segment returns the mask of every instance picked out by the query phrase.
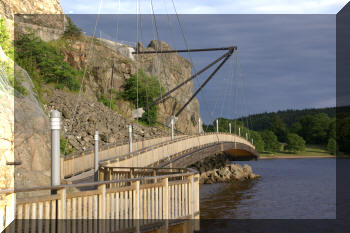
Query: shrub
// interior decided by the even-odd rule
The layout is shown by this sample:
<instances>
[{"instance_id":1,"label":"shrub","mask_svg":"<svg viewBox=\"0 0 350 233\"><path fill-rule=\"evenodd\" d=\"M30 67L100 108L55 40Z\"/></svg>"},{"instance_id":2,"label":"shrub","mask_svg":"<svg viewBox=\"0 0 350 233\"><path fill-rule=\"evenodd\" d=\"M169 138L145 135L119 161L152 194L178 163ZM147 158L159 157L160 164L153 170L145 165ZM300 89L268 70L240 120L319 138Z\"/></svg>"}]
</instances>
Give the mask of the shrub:
<instances>
[{"instance_id":1,"label":"shrub","mask_svg":"<svg viewBox=\"0 0 350 233\"><path fill-rule=\"evenodd\" d=\"M279 142L278 141L277 137L272 131L266 130L261 133L261 136L264 142L266 152L267 151L279 151L281 147Z\"/></svg>"},{"instance_id":2,"label":"shrub","mask_svg":"<svg viewBox=\"0 0 350 233\"><path fill-rule=\"evenodd\" d=\"M81 35L81 29L76 26L68 16L66 18L68 22L68 24L66 28L65 27L64 36L67 37L77 37Z\"/></svg>"},{"instance_id":3,"label":"shrub","mask_svg":"<svg viewBox=\"0 0 350 233\"><path fill-rule=\"evenodd\" d=\"M335 139L334 138L330 138L328 141L328 143L327 148L330 153L334 155L336 155L337 151L337 144Z\"/></svg>"},{"instance_id":4,"label":"shrub","mask_svg":"<svg viewBox=\"0 0 350 233\"><path fill-rule=\"evenodd\" d=\"M153 76L146 75L142 70L138 70L138 74L133 74L126 82L124 86L125 91L121 93L122 98L131 102L136 106L137 104L137 98L139 107L144 107L148 104L152 102L155 98L159 97L164 90L164 88L160 86L157 77ZM158 108L156 105L146 110L141 119L142 121L151 125L155 124L157 120L157 112Z\"/></svg>"},{"instance_id":5,"label":"shrub","mask_svg":"<svg viewBox=\"0 0 350 233\"><path fill-rule=\"evenodd\" d=\"M9 36L9 34L5 25L5 22L4 17L3 19L1 15L0 17L0 45L5 53L9 58L13 60L14 58L14 48Z\"/></svg>"},{"instance_id":6,"label":"shrub","mask_svg":"<svg viewBox=\"0 0 350 233\"><path fill-rule=\"evenodd\" d=\"M305 140L301 137L298 135L294 133L291 133L287 135L287 146L285 148L290 151L295 152L304 151L305 149Z\"/></svg>"},{"instance_id":7,"label":"shrub","mask_svg":"<svg viewBox=\"0 0 350 233\"><path fill-rule=\"evenodd\" d=\"M253 143L255 147L256 151L261 152L263 152L265 148L265 144L263 139L259 133L255 131L250 131L250 137L253 138Z\"/></svg>"},{"instance_id":8,"label":"shrub","mask_svg":"<svg viewBox=\"0 0 350 233\"><path fill-rule=\"evenodd\" d=\"M69 148L69 144L67 140L67 139L62 136L60 138L60 153L63 155L67 155L73 152L74 152L74 148Z\"/></svg>"},{"instance_id":9,"label":"shrub","mask_svg":"<svg viewBox=\"0 0 350 233\"><path fill-rule=\"evenodd\" d=\"M41 40L41 39L36 37L32 34L27 35L24 35L15 42L16 49L15 58L16 62L23 68L26 69L31 78L36 81L39 85L43 82L48 83L55 83L57 88L61 88L64 86L68 88L72 91L78 91L80 87L80 83L77 78L82 75L79 71L73 68L69 63L65 62L63 54L54 46Z\"/></svg>"},{"instance_id":10,"label":"shrub","mask_svg":"<svg viewBox=\"0 0 350 233\"><path fill-rule=\"evenodd\" d=\"M115 96L114 98L113 94L112 92L112 99L110 96L109 98L107 97L103 94L102 93L98 99L98 101L103 103L105 106L110 107L112 108L110 109L115 109L115 98L114 100Z\"/></svg>"}]
</instances>

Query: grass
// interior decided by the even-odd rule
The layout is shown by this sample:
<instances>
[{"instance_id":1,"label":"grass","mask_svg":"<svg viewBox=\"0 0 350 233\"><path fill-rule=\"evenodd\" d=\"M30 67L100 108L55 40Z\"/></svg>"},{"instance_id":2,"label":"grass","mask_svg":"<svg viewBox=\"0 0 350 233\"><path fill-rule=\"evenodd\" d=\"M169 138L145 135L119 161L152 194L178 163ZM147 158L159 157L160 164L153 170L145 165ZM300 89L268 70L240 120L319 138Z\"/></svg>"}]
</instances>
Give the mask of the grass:
<instances>
[{"instance_id":1,"label":"grass","mask_svg":"<svg viewBox=\"0 0 350 233\"><path fill-rule=\"evenodd\" d=\"M267 156L265 157L272 156L327 156L331 155L326 149L320 146L312 145L307 145L305 149L305 151L296 153L287 151L269 152L264 152L260 153L262 157L263 156Z\"/></svg>"}]
</instances>

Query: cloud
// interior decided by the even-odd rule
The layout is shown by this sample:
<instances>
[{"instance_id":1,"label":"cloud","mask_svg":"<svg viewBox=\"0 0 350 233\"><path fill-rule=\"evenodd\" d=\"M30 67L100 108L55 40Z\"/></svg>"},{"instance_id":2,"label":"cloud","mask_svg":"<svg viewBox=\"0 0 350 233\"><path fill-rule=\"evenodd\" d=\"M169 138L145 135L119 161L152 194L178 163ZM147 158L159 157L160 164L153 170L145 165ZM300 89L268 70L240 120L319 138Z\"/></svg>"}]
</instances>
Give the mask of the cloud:
<instances>
[{"instance_id":1,"label":"cloud","mask_svg":"<svg viewBox=\"0 0 350 233\"><path fill-rule=\"evenodd\" d=\"M296 0L292 1L288 0L233 0L222 0L218 1L206 0L195 0L191 1L185 0L174 0L177 12L180 14L250 14L296 14L335 14L349 1L343 0ZM66 12L73 11L77 13L85 13L94 14L98 13L109 14L114 14L118 13L127 14L133 14L137 13L137 1L124 0L120 0L120 8L118 8L118 0L107 0L101 1L90 0L77 0L73 1L69 0L60 0L61 5ZM175 10L171 1L152 1L154 13L159 14L174 14ZM150 1L146 0L139 0L139 12L145 14L152 13ZM100 13L98 10L100 1L102 2L102 7Z\"/></svg>"}]
</instances>

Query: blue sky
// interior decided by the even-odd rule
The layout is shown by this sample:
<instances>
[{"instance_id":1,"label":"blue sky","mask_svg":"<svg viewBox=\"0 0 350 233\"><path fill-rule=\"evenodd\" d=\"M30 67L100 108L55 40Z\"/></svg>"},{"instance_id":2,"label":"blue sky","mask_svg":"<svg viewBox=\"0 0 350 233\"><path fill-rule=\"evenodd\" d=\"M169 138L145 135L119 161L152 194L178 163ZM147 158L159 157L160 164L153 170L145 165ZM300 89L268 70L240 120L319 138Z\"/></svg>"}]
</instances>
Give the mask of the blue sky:
<instances>
[{"instance_id":1,"label":"blue sky","mask_svg":"<svg viewBox=\"0 0 350 233\"><path fill-rule=\"evenodd\" d=\"M179 16L190 48L219 47L233 45L237 45L239 49L240 76L232 76L232 60L225 65L203 90L198 97L201 105L201 112L204 122L208 123L217 117L231 117L256 113L292 109L335 106L336 100L335 43L335 13L341 8L344 1L310 1L307 5L304 1L299 5L303 7L293 13L316 13L317 10L324 14L227 14L179 14ZM186 48L175 14L156 16L159 32L159 39L166 41L174 48ZM136 15L121 15L119 19L119 29L118 40L136 42ZM104 15L100 16L96 34L101 34L103 38L115 40L116 15ZM92 33L96 15L84 15L72 14L72 18L88 35ZM192 57L196 71L223 53L212 52L210 53L193 53ZM146 46L154 37L154 30L150 15L142 15L143 33L141 40ZM60 1L64 10L82 13L96 13L98 6L97 0L90 5L86 4L84 8L78 5L79 1L67 8L64 1ZM238 13L269 13L261 6L255 8L237 0L235 5L241 7ZM202 9L211 8L206 13L220 12L225 8L223 3L210 8L209 1L201 1L201 5L195 6ZM114 13L111 4L108 12L104 4L110 5L110 1L103 1L101 13ZM272 1L276 3L273 9L288 7L287 1ZM209 73L207 71L199 80L194 82L196 88L203 82ZM169 12L172 7L171 2L163 5ZM178 12L181 13L181 1L176 1ZM162 8L155 3L166 1L154 1L154 9ZM292 13L293 6L290 10L281 13ZM193 5L193 13L198 13ZM187 54L182 55L188 58Z\"/></svg>"}]
</instances>

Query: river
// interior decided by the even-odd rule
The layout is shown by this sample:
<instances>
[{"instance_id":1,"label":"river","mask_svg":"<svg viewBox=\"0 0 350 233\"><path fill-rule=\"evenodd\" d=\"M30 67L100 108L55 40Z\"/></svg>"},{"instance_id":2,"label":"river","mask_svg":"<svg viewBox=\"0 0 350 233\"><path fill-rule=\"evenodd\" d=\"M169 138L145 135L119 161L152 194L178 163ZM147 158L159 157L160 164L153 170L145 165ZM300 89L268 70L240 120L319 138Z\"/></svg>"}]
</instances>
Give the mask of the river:
<instances>
[{"instance_id":1,"label":"river","mask_svg":"<svg viewBox=\"0 0 350 233\"><path fill-rule=\"evenodd\" d=\"M311 159L272 159L242 162L237 162L241 164L245 163L252 166L254 173L261 175L262 178L252 181L239 184L215 184L201 185L200 195L201 199L200 201L201 219L336 219L336 159L331 158Z\"/></svg>"}]
</instances>

